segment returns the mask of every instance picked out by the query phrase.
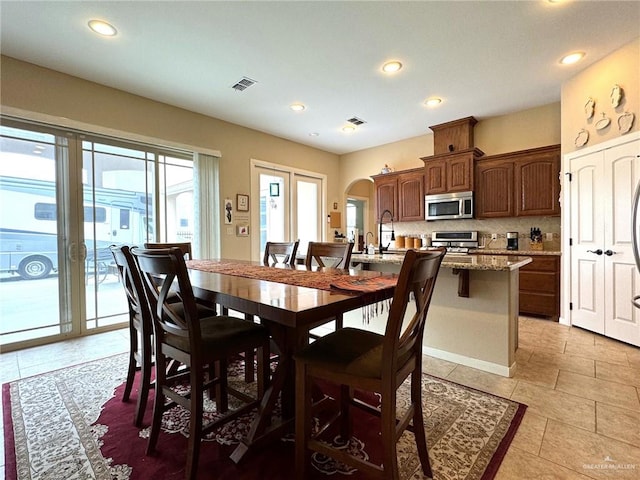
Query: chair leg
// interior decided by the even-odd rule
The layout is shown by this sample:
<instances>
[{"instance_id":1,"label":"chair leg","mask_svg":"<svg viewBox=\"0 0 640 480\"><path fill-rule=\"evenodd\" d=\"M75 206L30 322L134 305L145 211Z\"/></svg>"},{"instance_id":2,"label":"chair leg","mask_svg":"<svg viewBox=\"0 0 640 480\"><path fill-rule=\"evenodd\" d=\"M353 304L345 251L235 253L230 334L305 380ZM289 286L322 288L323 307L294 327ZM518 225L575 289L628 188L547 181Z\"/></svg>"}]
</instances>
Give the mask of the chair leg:
<instances>
[{"instance_id":1,"label":"chair leg","mask_svg":"<svg viewBox=\"0 0 640 480\"><path fill-rule=\"evenodd\" d=\"M149 391L151 384L151 371L152 367L151 348L151 338L147 336L141 339L140 357L141 369L140 384L135 416L134 421L134 425L139 428L142 424L146 408Z\"/></svg>"},{"instance_id":2,"label":"chair leg","mask_svg":"<svg viewBox=\"0 0 640 480\"><path fill-rule=\"evenodd\" d=\"M216 409L218 413L224 413L228 411L228 391L227 368L227 364L226 360L220 360L215 362L214 370L214 374L218 381L215 386L215 391Z\"/></svg>"},{"instance_id":3,"label":"chair leg","mask_svg":"<svg viewBox=\"0 0 640 480\"><path fill-rule=\"evenodd\" d=\"M146 451L147 455L151 454L155 449L160 431L162 418L164 411L165 400L164 391L166 380L166 357L161 352L157 351L155 360L156 370L156 384L154 398L153 414L151 428Z\"/></svg>"},{"instance_id":4,"label":"chair leg","mask_svg":"<svg viewBox=\"0 0 640 480\"><path fill-rule=\"evenodd\" d=\"M412 420L417 449L423 472L429 478L433 477L428 452L424 423L421 395L421 379L422 375L418 368L412 372L411 387L411 401L414 408L413 418Z\"/></svg>"},{"instance_id":5,"label":"chair leg","mask_svg":"<svg viewBox=\"0 0 640 480\"><path fill-rule=\"evenodd\" d=\"M128 402L129 400L136 372L136 354L138 351L138 337L136 328L133 326L133 322L130 320L129 329L130 336L129 359L125 388L122 399L123 402Z\"/></svg>"},{"instance_id":6,"label":"chair leg","mask_svg":"<svg viewBox=\"0 0 640 480\"><path fill-rule=\"evenodd\" d=\"M396 395L395 390L388 395L382 394L381 417L381 440L383 451L383 458L382 460L384 472L384 478L391 480L399 480L399 476L397 458L395 430L396 432Z\"/></svg>"},{"instance_id":7,"label":"chair leg","mask_svg":"<svg viewBox=\"0 0 640 480\"><path fill-rule=\"evenodd\" d=\"M312 406L311 389L307 382L312 380L307 378L305 363L298 362L296 365L296 391L295 414L295 478L298 480L306 480L310 461L307 449L307 444L311 436Z\"/></svg>"},{"instance_id":8,"label":"chair leg","mask_svg":"<svg viewBox=\"0 0 640 480\"><path fill-rule=\"evenodd\" d=\"M191 392L190 401L189 435L188 442L187 459L185 477L188 480L195 479L197 475L199 455L202 434L203 420L203 394L204 372L201 365L192 365L190 375Z\"/></svg>"},{"instance_id":9,"label":"chair leg","mask_svg":"<svg viewBox=\"0 0 640 480\"><path fill-rule=\"evenodd\" d=\"M347 444L352 436L352 424L350 416L351 392L351 388L347 385L340 385L340 431L341 441Z\"/></svg>"}]
</instances>

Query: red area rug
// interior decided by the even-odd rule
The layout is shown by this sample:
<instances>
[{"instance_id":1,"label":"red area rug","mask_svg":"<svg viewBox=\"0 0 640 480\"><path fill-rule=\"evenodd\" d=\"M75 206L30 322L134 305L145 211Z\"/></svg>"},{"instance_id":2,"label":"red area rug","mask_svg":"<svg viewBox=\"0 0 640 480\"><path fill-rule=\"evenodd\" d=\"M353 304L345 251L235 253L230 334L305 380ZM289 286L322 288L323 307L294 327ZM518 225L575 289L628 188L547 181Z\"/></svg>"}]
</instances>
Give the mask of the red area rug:
<instances>
[{"instance_id":1,"label":"red area rug","mask_svg":"<svg viewBox=\"0 0 640 480\"><path fill-rule=\"evenodd\" d=\"M165 415L156 456L145 456L148 428L137 429L132 424L136 390L127 404L121 401L126 360L126 355L119 355L3 385L6 479L84 479L88 478L121 480L136 479L181 479L184 475L184 457L187 441L183 433L188 426L188 414L178 407ZM524 414L527 406L424 374L423 390L426 430L435 480L443 479L488 480L493 478ZM237 466L227 458L247 430L250 414L215 432L202 445L199 466L199 479L289 479L293 477L294 445L290 435L275 442ZM355 436L348 448L375 461L379 454L376 420L361 412L355 419ZM421 479L421 475L412 434L406 432L400 442L398 456L403 478ZM362 479L363 475L315 455L310 479ZM239 365L235 370L237 386L250 391L254 386L242 382L242 371ZM402 408L408 396L408 389L403 388L397 407ZM215 404L208 403L208 415L215 416ZM151 400L144 420L147 426L151 416Z\"/></svg>"}]
</instances>

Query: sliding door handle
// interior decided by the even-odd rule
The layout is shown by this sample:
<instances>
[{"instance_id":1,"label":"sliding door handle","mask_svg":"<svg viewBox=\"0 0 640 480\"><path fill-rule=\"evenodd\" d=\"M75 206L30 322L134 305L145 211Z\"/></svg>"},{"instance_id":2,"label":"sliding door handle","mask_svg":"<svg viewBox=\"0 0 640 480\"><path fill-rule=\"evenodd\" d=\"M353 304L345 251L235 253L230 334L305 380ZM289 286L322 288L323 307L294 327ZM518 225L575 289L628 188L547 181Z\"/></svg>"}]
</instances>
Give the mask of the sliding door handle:
<instances>
[{"instance_id":1,"label":"sliding door handle","mask_svg":"<svg viewBox=\"0 0 640 480\"><path fill-rule=\"evenodd\" d=\"M600 249L596 249L598 250L593 251L595 250L587 250L587 252L596 254L597 255L602 255L603 251Z\"/></svg>"}]
</instances>

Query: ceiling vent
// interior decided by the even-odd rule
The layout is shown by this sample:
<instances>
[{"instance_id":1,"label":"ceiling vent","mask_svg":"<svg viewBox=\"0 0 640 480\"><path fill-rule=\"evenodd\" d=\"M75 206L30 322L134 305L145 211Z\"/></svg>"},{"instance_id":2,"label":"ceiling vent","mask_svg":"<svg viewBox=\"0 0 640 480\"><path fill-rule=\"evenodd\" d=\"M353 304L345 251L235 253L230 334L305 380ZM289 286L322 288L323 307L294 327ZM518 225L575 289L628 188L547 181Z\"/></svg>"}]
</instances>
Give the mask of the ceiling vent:
<instances>
[{"instance_id":1,"label":"ceiling vent","mask_svg":"<svg viewBox=\"0 0 640 480\"><path fill-rule=\"evenodd\" d=\"M354 116L354 117L347 119L348 122L354 125L358 126L363 124L367 122L359 118Z\"/></svg>"},{"instance_id":2,"label":"ceiling vent","mask_svg":"<svg viewBox=\"0 0 640 480\"><path fill-rule=\"evenodd\" d=\"M255 84L257 82L247 77L243 77L241 80L234 84L231 88L237 91L243 91Z\"/></svg>"}]
</instances>

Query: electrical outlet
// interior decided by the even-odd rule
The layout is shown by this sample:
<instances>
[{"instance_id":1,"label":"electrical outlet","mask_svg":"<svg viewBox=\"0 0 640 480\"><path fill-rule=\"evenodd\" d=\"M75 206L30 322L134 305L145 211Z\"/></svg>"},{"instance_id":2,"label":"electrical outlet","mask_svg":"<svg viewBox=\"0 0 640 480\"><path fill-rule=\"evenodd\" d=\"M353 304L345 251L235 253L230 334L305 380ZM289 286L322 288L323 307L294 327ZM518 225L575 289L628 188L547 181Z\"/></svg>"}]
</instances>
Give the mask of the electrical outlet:
<instances>
[{"instance_id":1,"label":"electrical outlet","mask_svg":"<svg viewBox=\"0 0 640 480\"><path fill-rule=\"evenodd\" d=\"M549 232L545 234L546 236L546 240L548 241L552 241L553 239L553 233L549 233Z\"/></svg>"},{"instance_id":2,"label":"electrical outlet","mask_svg":"<svg viewBox=\"0 0 640 480\"><path fill-rule=\"evenodd\" d=\"M493 240L497 240L498 236L498 234L496 233L492 233L491 235L491 239Z\"/></svg>"}]
</instances>

